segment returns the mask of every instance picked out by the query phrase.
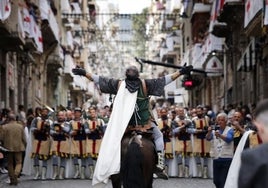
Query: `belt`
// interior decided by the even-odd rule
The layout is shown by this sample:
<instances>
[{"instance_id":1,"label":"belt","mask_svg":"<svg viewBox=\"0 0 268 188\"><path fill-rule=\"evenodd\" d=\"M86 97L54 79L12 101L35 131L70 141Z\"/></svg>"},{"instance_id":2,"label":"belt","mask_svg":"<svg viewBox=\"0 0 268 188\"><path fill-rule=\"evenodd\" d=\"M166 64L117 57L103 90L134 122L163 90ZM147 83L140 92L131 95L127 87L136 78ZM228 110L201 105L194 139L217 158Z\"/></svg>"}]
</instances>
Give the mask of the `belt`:
<instances>
[{"instance_id":1,"label":"belt","mask_svg":"<svg viewBox=\"0 0 268 188\"><path fill-rule=\"evenodd\" d=\"M126 129L126 131L136 131L147 132L151 127L152 129L151 124L148 124L144 125L129 125Z\"/></svg>"}]
</instances>

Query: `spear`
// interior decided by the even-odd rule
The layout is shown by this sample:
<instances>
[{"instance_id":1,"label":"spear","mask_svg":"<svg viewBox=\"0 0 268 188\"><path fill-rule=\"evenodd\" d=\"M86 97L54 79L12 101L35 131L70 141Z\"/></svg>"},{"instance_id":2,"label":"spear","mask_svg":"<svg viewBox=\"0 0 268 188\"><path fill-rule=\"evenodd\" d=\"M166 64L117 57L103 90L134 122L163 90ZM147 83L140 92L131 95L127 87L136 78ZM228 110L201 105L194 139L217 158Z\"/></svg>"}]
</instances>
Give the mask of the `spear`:
<instances>
[{"instance_id":1,"label":"spear","mask_svg":"<svg viewBox=\"0 0 268 188\"><path fill-rule=\"evenodd\" d=\"M158 62L147 60L140 58L135 57L135 59L138 63L142 64L143 63L154 65L166 67L170 68L181 69L183 66L173 65L175 64L169 64ZM216 73L214 72L207 72L203 70L197 69L192 69L192 73L193 72L201 73L206 75L208 73ZM185 64L184 66L186 66L186 62Z\"/></svg>"}]
</instances>

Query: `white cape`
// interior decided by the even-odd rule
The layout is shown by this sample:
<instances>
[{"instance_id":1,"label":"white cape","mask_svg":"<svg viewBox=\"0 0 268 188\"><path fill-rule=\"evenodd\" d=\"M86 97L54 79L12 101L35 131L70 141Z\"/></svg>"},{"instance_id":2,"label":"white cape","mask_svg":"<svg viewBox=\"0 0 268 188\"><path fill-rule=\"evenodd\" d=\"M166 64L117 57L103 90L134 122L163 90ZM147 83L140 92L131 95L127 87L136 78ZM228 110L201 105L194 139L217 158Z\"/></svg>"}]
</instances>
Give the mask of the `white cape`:
<instances>
[{"instance_id":1,"label":"white cape","mask_svg":"<svg viewBox=\"0 0 268 188\"><path fill-rule=\"evenodd\" d=\"M94 172L92 184L95 187L104 187L108 182L110 175L119 173L120 169L121 141L122 138L131 117L133 113L135 107L137 96L137 92L131 94L125 87L125 81L122 81L117 94L113 105L113 109L101 145L98 158Z\"/></svg>"},{"instance_id":2,"label":"white cape","mask_svg":"<svg viewBox=\"0 0 268 188\"><path fill-rule=\"evenodd\" d=\"M231 164L229 169L225 184L224 188L237 188L238 186L238 178L241 162L241 154L243 150L247 139L249 134L253 132L254 131L250 130L244 133L237 147Z\"/></svg>"}]
</instances>

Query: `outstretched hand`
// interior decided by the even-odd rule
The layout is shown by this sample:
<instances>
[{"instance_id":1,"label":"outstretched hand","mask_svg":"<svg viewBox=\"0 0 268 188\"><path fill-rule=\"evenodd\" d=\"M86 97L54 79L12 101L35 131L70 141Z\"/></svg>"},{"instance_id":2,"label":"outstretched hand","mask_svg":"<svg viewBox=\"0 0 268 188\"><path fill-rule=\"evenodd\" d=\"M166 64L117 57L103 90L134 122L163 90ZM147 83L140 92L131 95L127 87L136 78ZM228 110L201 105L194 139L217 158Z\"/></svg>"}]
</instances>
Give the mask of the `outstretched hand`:
<instances>
[{"instance_id":1,"label":"outstretched hand","mask_svg":"<svg viewBox=\"0 0 268 188\"><path fill-rule=\"evenodd\" d=\"M86 70L82 68L78 67L72 69L73 74L82 76L86 76Z\"/></svg>"},{"instance_id":2,"label":"outstretched hand","mask_svg":"<svg viewBox=\"0 0 268 188\"><path fill-rule=\"evenodd\" d=\"M193 66L191 65L186 66L186 65L182 67L179 71L181 75L190 74L193 69Z\"/></svg>"}]
</instances>

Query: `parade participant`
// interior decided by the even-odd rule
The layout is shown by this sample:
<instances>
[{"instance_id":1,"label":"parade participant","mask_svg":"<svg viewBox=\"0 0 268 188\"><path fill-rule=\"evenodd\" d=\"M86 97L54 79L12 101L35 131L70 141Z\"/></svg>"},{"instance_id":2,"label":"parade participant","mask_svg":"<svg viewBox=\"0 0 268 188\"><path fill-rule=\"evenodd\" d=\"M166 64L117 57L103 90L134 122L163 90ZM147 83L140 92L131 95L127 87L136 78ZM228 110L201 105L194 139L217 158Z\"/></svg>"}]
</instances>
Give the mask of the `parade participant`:
<instances>
[{"instance_id":1,"label":"parade participant","mask_svg":"<svg viewBox=\"0 0 268 188\"><path fill-rule=\"evenodd\" d=\"M50 142L50 135L49 137L50 132L50 128L53 122L48 118L49 111L46 107L41 110L41 117L37 117L33 119L31 126L31 133L33 133L32 146L32 153L31 157L34 159L34 163L35 173L34 179L38 179L40 174L39 171L39 160L43 161L42 162L42 170L41 177L43 180L46 179L47 163L48 158L49 160Z\"/></svg>"},{"instance_id":2,"label":"parade participant","mask_svg":"<svg viewBox=\"0 0 268 188\"><path fill-rule=\"evenodd\" d=\"M228 187L237 188L238 186L238 178L239 170L241 162L241 154L243 151L244 150L250 148L255 148L260 144L262 143L262 139L261 138L257 132L257 128L255 122L253 122L253 124L250 129L246 128L245 127L245 131L243 131L243 136L242 134L238 137L237 136L236 138L238 143L237 147L235 144L234 147L236 147L233 159L229 169L224 188L230 188ZM239 120L240 120L240 112L236 113L236 119ZM240 133L239 130L238 133ZM241 138L239 138L240 137L241 135Z\"/></svg>"},{"instance_id":3,"label":"parade participant","mask_svg":"<svg viewBox=\"0 0 268 188\"><path fill-rule=\"evenodd\" d=\"M210 149L210 142L206 140L207 129L209 126L209 117L204 114L203 111L203 107L199 105L199 106L196 107L196 112L197 116L192 119L193 124L195 129L193 140L194 139L193 155L194 154L197 167L197 177L209 178L208 177L208 160ZM201 162L201 158L203 158L203 166L202 168Z\"/></svg>"},{"instance_id":4,"label":"parade participant","mask_svg":"<svg viewBox=\"0 0 268 188\"><path fill-rule=\"evenodd\" d=\"M243 134L245 131L243 123L243 120L241 112L237 111L235 113L234 111L233 118L231 120L231 125L234 130L234 152L235 152L237 145L238 147L239 142L243 135Z\"/></svg>"},{"instance_id":5,"label":"parade participant","mask_svg":"<svg viewBox=\"0 0 268 188\"><path fill-rule=\"evenodd\" d=\"M160 169L163 163L166 167L169 167L168 166L164 159L172 159L173 157L173 152L171 138L171 130L172 132L171 124L172 120L168 117L168 111L166 108L162 108L160 111L160 117L157 122L157 124L163 135L164 145L164 151L158 151L158 156L160 156L158 160L163 160L158 162L160 166L159 165ZM168 172L168 168L167 168L166 168L166 172ZM165 155L165 156L162 155L166 154Z\"/></svg>"},{"instance_id":6,"label":"parade participant","mask_svg":"<svg viewBox=\"0 0 268 188\"><path fill-rule=\"evenodd\" d=\"M264 143L253 149L247 149L242 152L241 157L241 165L239 173L238 182L238 188L257 188L268 187L267 170L268 172L268 99L265 99L258 104L255 111L255 116L256 120L254 123L257 127L258 133L263 142Z\"/></svg>"},{"instance_id":7,"label":"parade participant","mask_svg":"<svg viewBox=\"0 0 268 188\"><path fill-rule=\"evenodd\" d=\"M3 146L8 150L7 154L8 168L8 173L10 180L10 185L17 185L18 183L18 178L20 174L22 167L22 155L25 150L27 142L26 143L26 138L24 132L24 127L20 124L16 122L16 118L15 114L9 112L8 117L9 122L6 124L0 127L0 140L3 141Z\"/></svg>"},{"instance_id":8,"label":"parade participant","mask_svg":"<svg viewBox=\"0 0 268 188\"><path fill-rule=\"evenodd\" d=\"M189 118L192 119L197 116L196 110L197 112L196 108L194 108L190 109L190 111Z\"/></svg>"},{"instance_id":9,"label":"parade participant","mask_svg":"<svg viewBox=\"0 0 268 188\"><path fill-rule=\"evenodd\" d=\"M160 130L158 125L157 124L157 120L159 120L161 116L160 114L161 108L156 108L156 102L152 99L150 99L150 104L151 121L152 122L151 124L153 131L153 137L155 145L155 148L157 152L158 156L158 163L156 167L157 167L157 172L154 173L154 177L157 178L161 178L165 179L169 177L168 176L166 172L168 171L168 169L162 170L165 168L164 153L164 147L165 149L164 142L164 138L162 133Z\"/></svg>"},{"instance_id":10,"label":"parade participant","mask_svg":"<svg viewBox=\"0 0 268 188\"><path fill-rule=\"evenodd\" d=\"M18 108L18 112L19 110L17 117L17 121L21 122L24 126L27 122L25 110L23 105L19 105Z\"/></svg>"},{"instance_id":11,"label":"parade participant","mask_svg":"<svg viewBox=\"0 0 268 188\"><path fill-rule=\"evenodd\" d=\"M74 111L74 118L70 123L71 129L70 133L71 137L71 152L70 152L75 168L75 173L74 178L76 179L80 177L81 179L85 179L85 169L87 160L86 143L87 137L86 135L90 132L84 121L82 117L82 112L81 108L75 108ZM81 164L82 170L80 174L80 171L78 159L81 159Z\"/></svg>"},{"instance_id":12,"label":"parade participant","mask_svg":"<svg viewBox=\"0 0 268 188\"><path fill-rule=\"evenodd\" d=\"M59 175L59 179L64 179L64 175L66 164L66 160L69 156L70 150L69 135L70 127L69 123L65 122L65 112L60 110L57 114L57 120L53 122L53 123L50 130L50 134L52 138L51 148L50 151L50 155L52 156L53 174L52 179L55 180ZM59 159L60 161L60 171L58 174L59 168Z\"/></svg>"},{"instance_id":13,"label":"parade participant","mask_svg":"<svg viewBox=\"0 0 268 188\"><path fill-rule=\"evenodd\" d=\"M90 177L88 178L93 179L94 165L93 159L96 160L98 155L100 146L101 144L101 140L104 134L104 121L101 119L97 117L96 109L94 107L90 107L89 110L90 119L86 121L86 125L89 129L90 132L87 135L87 141L86 148L88 155L89 153L88 160L88 165L90 173Z\"/></svg>"},{"instance_id":14,"label":"parade participant","mask_svg":"<svg viewBox=\"0 0 268 188\"><path fill-rule=\"evenodd\" d=\"M185 112L183 107L180 107L176 108L177 115L176 120L178 126L172 130L173 134L177 137L175 144L175 152L177 157L179 174L178 177L183 177L188 178L189 176L189 163L192 152L191 134L189 133L188 132L188 128L192 128L192 123L190 119L187 119ZM184 161L184 166L183 163L183 159Z\"/></svg>"},{"instance_id":15,"label":"parade participant","mask_svg":"<svg viewBox=\"0 0 268 188\"><path fill-rule=\"evenodd\" d=\"M110 120L108 123L107 130L104 136L98 159L94 173L93 181L93 185L103 182L107 182L109 176L119 172L120 168L120 146L122 137L127 127L131 129L139 128L144 131L149 128L151 128L151 123L149 122L151 117L149 110L149 95L154 95L159 96L163 94L164 88L165 86L183 74L190 74L193 66L185 66L179 71L167 76L156 79L147 79L143 80L139 78L139 72L135 66L130 66L126 71L126 80L113 79L107 78L90 73L81 68L76 68L72 70L75 75L82 75L99 85L101 91L105 93L116 94L113 109ZM115 144L109 147L108 144ZM117 131L112 131L114 129Z\"/></svg>"},{"instance_id":16,"label":"parade participant","mask_svg":"<svg viewBox=\"0 0 268 188\"><path fill-rule=\"evenodd\" d=\"M224 187L229 168L231 164L233 156L233 140L234 132L232 128L228 126L227 125L228 118L227 114L223 113L219 113L216 118L216 122L219 127L220 128L216 130L212 130L212 126L208 126L208 132L206 136L206 137L209 141L213 142L211 150L211 157L213 157L213 181L216 187L217 188L222 188Z\"/></svg>"},{"instance_id":17,"label":"parade participant","mask_svg":"<svg viewBox=\"0 0 268 188\"><path fill-rule=\"evenodd\" d=\"M73 120L73 115L74 115L72 111L73 110L67 110L66 113L66 121L69 122L72 120Z\"/></svg>"}]
</instances>

